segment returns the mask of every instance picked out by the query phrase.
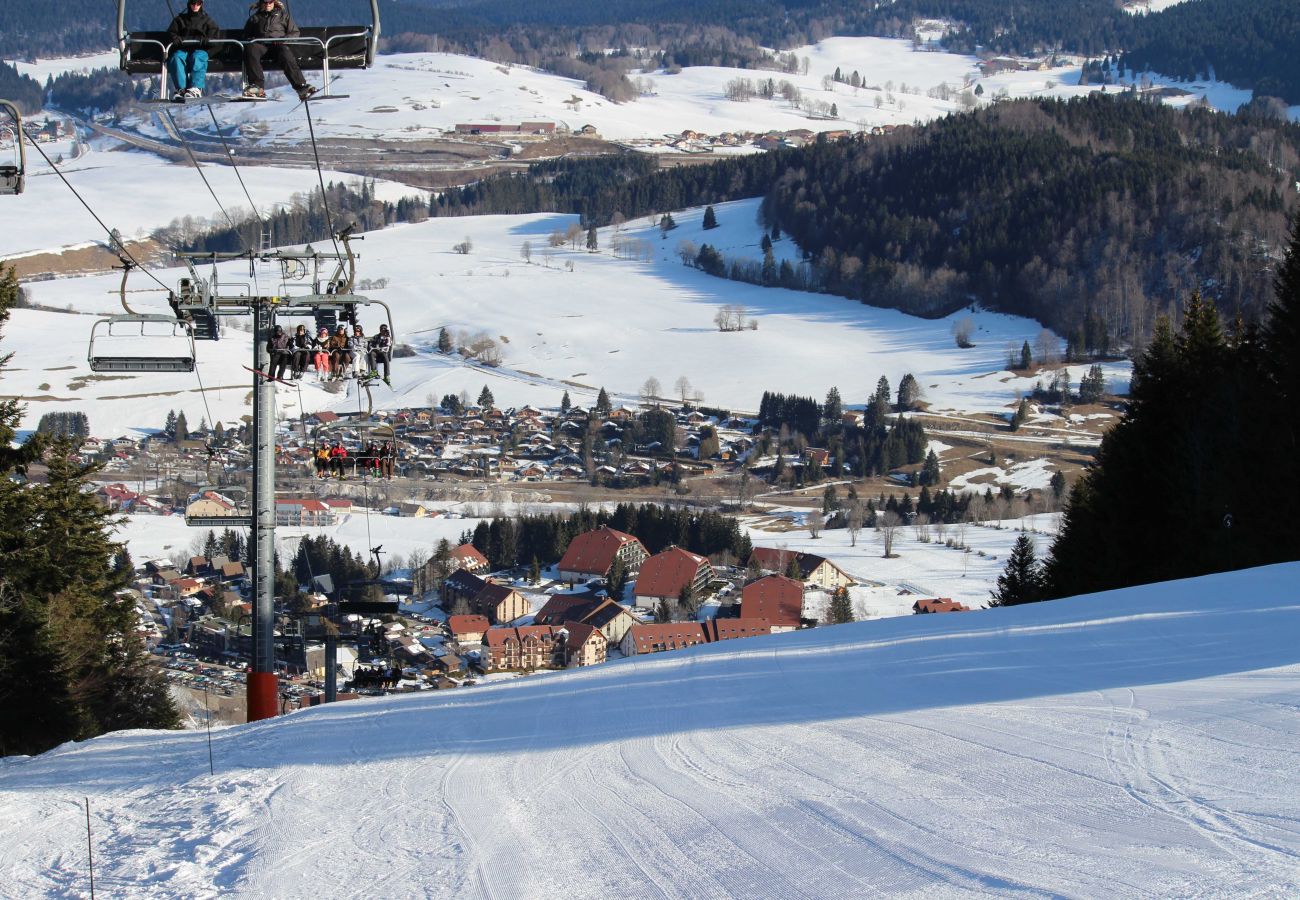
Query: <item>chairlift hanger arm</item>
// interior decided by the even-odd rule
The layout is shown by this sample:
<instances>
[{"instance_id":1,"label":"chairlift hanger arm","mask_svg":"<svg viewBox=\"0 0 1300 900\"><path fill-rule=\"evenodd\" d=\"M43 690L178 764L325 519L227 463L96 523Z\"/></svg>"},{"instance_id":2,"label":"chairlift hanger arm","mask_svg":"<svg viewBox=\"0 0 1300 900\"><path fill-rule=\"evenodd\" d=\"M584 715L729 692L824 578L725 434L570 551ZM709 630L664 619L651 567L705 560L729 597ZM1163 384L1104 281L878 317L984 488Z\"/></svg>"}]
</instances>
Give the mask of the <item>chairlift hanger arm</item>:
<instances>
[{"instance_id":1,"label":"chairlift hanger arm","mask_svg":"<svg viewBox=\"0 0 1300 900\"><path fill-rule=\"evenodd\" d=\"M0 100L0 110L6 111L13 122L15 146L17 161L12 173L5 171L0 182L0 193L17 195L23 193L26 171L26 163L24 133L21 113L16 105L6 100Z\"/></svg>"}]
</instances>

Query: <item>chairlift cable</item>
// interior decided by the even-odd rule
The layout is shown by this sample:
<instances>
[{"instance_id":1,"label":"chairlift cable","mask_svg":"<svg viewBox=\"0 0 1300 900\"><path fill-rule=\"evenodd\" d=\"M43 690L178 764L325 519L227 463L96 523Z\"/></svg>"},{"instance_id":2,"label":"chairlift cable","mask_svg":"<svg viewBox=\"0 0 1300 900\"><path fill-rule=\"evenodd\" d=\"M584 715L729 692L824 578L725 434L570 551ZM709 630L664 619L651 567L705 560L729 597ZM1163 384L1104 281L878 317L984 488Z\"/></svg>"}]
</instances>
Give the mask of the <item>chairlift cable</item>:
<instances>
[{"instance_id":1,"label":"chairlift cable","mask_svg":"<svg viewBox=\"0 0 1300 900\"><path fill-rule=\"evenodd\" d=\"M336 255L340 252L329 206L318 150L311 114L310 101L305 98L302 102L306 115L318 179L322 193L322 201L324 208L329 232Z\"/></svg>"},{"instance_id":2,"label":"chairlift cable","mask_svg":"<svg viewBox=\"0 0 1300 900\"><path fill-rule=\"evenodd\" d=\"M254 203L233 156L232 152L224 134L221 129L211 104L206 104L216 132L221 142L230 165L234 171L254 216L258 219L259 224L264 224L258 208Z\"/></svg>"},{"instance_id":3,"label":"chairlift cable","mask_svg":"<svg viewBox=\"0 0 1300 900\"><path fill-rule=\"evenodd\" d=\"M251 254L252 250L215 192L193 151L188 140L177 126L171 110L163 110L174 131L180 139L185 150L191 162L197 171L221 212L246 251Z\"/></svg>"},{"instance_id":4,"label":"chairlift cable","mask_svg":"<svg viewBox=\"0 0 1300 900\"><path fill-rule=\"evenodd\" d=\"M170 288L135 258L122 242L116 238L113 230L109 228L45 152L41 145L28 135L24 135L45 161L77 198L109 237L111 243L118 245L116 249L158 284L164 291L171 292Z\"/></svg>"},{"instance_id":5,"label":"chairlift cable","mask_svg":"<svg viewBox=\"0 0 1300 900\"><path fill-rule=\"evenodd\" d=\"M371 501L368 484L368 476L364 475L362 477L363 490L366 498L365 516L367 535L367 547L373 547L374 545L371 529L370 515L371 509ZM362 414L361 403L361 383L359 378L356 383L357 389L358 413L359 421ZM376 574L376 579L378 579L381 573L377 569Z\"/></svg>"},{"instance_id":6,"label":"chairlift cable","mask_svg":"<svg viewBox=\"0 0 1300 900\"><path fill-rule=\"evenodd\" d=\"M200 367L196 358L193 370L197 379L199 387L200 395L204 405L205 412L210 429L215 430L216 422L212 415L206 395L206 390L201 378Z\"/></svg>"}]
</instances>

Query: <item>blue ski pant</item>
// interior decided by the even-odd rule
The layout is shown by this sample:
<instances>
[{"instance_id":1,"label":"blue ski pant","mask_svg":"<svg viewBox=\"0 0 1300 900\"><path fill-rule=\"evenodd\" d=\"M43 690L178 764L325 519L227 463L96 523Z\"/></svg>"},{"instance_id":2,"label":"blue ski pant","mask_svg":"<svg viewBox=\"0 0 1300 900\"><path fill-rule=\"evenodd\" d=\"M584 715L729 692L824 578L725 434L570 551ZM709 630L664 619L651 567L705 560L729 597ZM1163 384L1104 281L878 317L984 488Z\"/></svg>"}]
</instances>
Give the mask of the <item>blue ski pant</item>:
<instances>
[{"instance_id":1,"label":"blue ski pant","mask_svg":"<svg viewBox=\"0 0 1300 900\"><path fill-rule=\"evenodd\" d=\"M182 91L190 87L201 89L205 88L208 59L207 51L200 49L174 51L168 61L168 71L173 91Z\"/></svg>"}]
</instances>

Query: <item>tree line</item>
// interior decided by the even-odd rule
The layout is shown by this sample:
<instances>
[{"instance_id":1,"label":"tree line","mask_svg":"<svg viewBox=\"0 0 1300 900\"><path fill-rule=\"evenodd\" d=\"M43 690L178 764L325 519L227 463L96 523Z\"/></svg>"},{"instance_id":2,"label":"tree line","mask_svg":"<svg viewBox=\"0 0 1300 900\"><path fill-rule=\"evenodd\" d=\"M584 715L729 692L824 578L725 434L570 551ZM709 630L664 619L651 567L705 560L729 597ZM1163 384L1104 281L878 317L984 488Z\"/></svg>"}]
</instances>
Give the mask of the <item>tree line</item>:
<instances>
[{"instance_id":1,"label":"tree line","mask_svg":"<svg viewBox=\"0 0 1300 900\"><path fill-rule=\"evenodd\" d=\"M135 568L124 546L114 540L114 517L95 497L90 477L98 467L78 462L74 440L41 432L16 445L14 438L25 408L15 399L0 402L0 576L0 755L40 753L68 740L79 740L122 728L175 728L180 724L165 681L150 663L136 629L139 619L135 596L127 590ZM19 296L11 266L0 273L0 330ZM39 463L45 466L45 479L29 482L22 477ZM1 370L13 354L0 355Z\"/></svg>"},{"instance_id":2,"label":"tree line","mask_svg":"<svg viewBox=\"0 0 1300 900\"><path fill-rule=\"evenodd\" d=\"M1300 494L1300 475L1294 463L1300 450L1300 262L1300 221L1297 217L1287 256L1276 277L1274 300L1261 327L1238 321L1226 330L1213 303L1193 292L1179 325L1162 319L1149 346L1135 363L1128 409L1122 421L1106 434L1095 462L1072 488L1058 537L1041 563L1030 540L1019 540L994 599L1007 604L1075 595L1300 559L1300 526L1287 500ZM1267 480L1267 497L1260 499L1261 476Z\"/></svg>"}]
</instances>

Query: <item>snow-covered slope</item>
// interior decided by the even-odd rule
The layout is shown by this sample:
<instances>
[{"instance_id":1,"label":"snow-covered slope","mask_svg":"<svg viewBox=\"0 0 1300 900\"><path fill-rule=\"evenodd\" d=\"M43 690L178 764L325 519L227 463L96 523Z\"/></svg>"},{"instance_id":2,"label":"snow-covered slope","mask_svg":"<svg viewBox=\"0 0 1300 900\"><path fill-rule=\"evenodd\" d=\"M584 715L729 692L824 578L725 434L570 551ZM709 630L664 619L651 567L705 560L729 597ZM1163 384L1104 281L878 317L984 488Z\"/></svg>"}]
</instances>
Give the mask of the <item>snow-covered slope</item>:
<instances>
[{"instance_id":1,"label":"snow-covered slope","mask_svg":"<svg viewBox=\"0 0 1300 900\"><path fill-rule=\"evenodd\" d=\"M568 227L576 217L555 215L495 216L433 220L372 233L359 246L361 279L389 279L388 288L366 292L394 308L397 338L422 352L394 362L394 390L376 388L377 407L423 405L466 389L475 398L486 382L501 406L557 405L566 388L576 403L591 403L602 385L615 397L634 401L646 378L656 377L666 395L683 375L706 403L755 411L764 389L822 397L835 384L849 406L863 404L883 374L896 386L906 372L914 373L933 409L1005 412L1036 380L1003 371L1009 348L1035 340L1042 327L1027 319L980 311L929 321L835 297L733 283L682 265L675 251L679 241L708 242L729 256L760 259L757 200L718 205L719 228L703 231L699 208L675 215L680 226L663 241L656 226L643 220L627 224L616 237L639 242L649 258L615 258L613 228L600 230L600 253L548 247L548 234ZM33 428L43 412L84 410L96 435L117 436L132 428L160 428L168 409L185 409L187 418L232 421L247 413L251 335L231 328L219 343L200 343L198 356L209 408L204 407L195 376L169 374L87 379L85 357L92 316L17 309L6 334L17 352L0 391L32 399L25 425ZM33 283L27 288L36 303L98 315L117 311L117 276ZM484 334L499 342L502 367L488 368L429 351L443 325L453 334ZM358 410L356 394L328 394L304 378L301 403L308 410ZM723 305L743 305L758 329L722 334L713 319ZM254 287L245 264L227 266L223 277L265 293L280 292L279 279L262 270ZM976 347L959 351L952 338L953 322L970 317ZM1107 367L1108 388L1126 391L1128 365ZM282 411L297 416L297 392L280 391ZM166 312L157 295L132 298L143 308ZM466 256L450 249L468 236L474 249ZM370 334L378 327L374 312L361 316ZM782 254L797 254L787 237L776 244ZM178 270L157 274L171 284L183 273ZM532 247L530 263L520 256L525 241ZM150 287L139 275L131 286Z\"/></svg>"},{"instance_id":2,"label":"snow-covered slope","mask_svg":"<svg viewBox=\"0 0 1300 900\"><path fill-rule=\"evenodd\" d=\"M1019 608L872 622L729 643L472 689L339 705L213 733L216 775L209 775L204 734L122 733L0 767L0 839L11 851L0 860L0 883L11 896L84 896L87 891L84 796L90 799L98 889L115 896L150 897L497 897L504 898L925 896L1295 896L1300 890L1300 773L1293 755L1300 737L1299 563Z\"/></svg>"}]
</instances>

